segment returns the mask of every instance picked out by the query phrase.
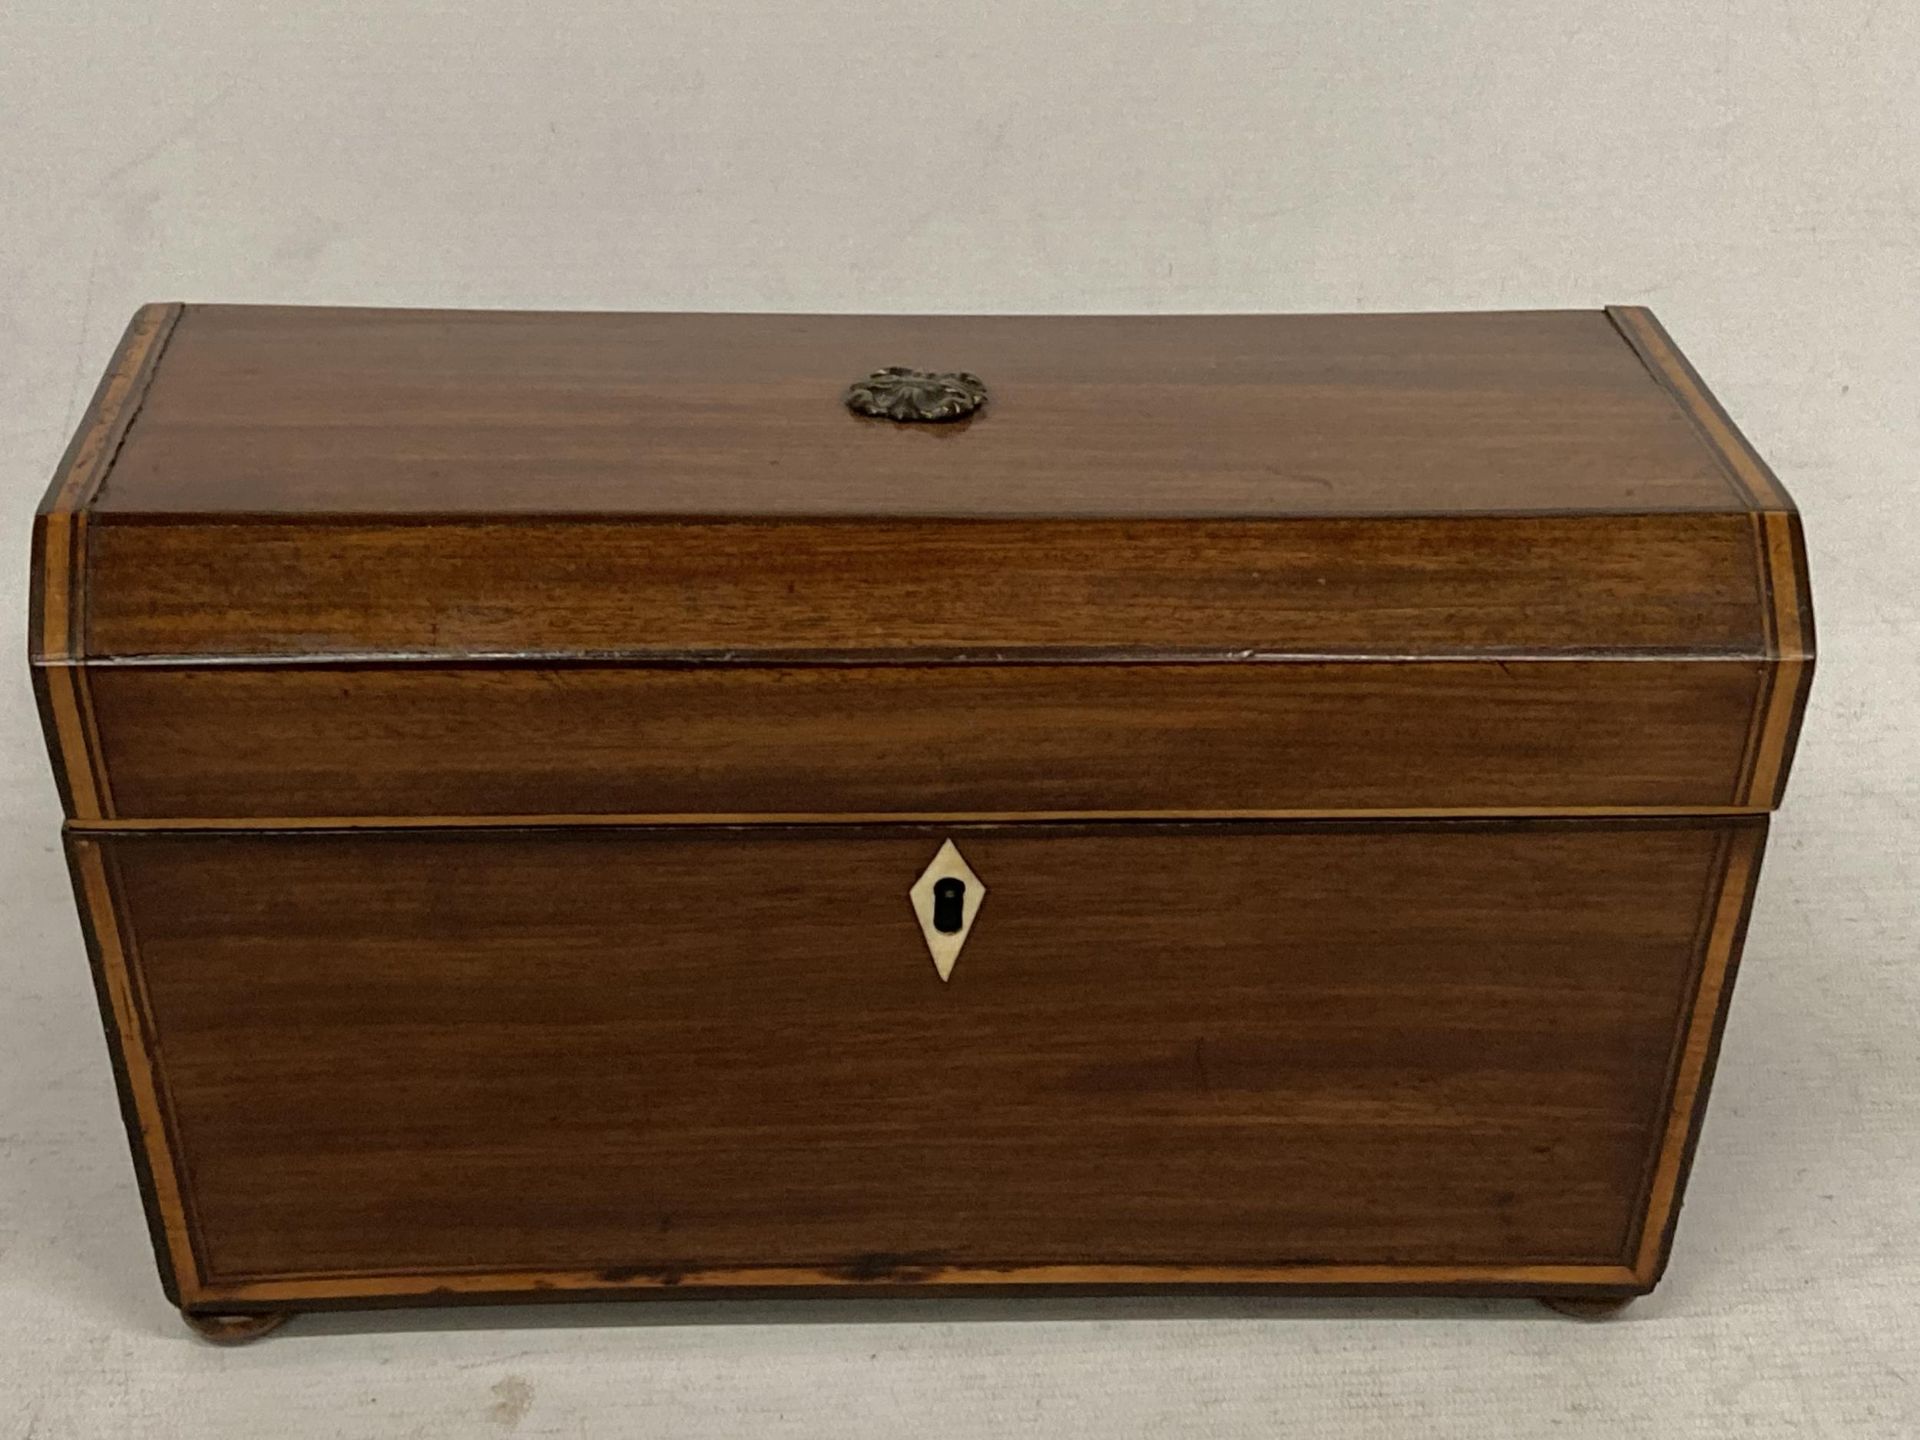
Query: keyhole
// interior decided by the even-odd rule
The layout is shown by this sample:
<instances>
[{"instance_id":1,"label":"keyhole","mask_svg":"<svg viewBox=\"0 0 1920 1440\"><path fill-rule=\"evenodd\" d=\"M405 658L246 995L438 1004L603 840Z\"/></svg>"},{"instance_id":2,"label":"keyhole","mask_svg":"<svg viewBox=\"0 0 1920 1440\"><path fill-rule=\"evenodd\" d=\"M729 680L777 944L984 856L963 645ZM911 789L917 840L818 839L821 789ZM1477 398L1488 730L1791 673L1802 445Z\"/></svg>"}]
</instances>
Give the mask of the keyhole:
<instances>
[{"instance_id":1,"label":"keyhole","mask_svg":"<svg viewBox=\"0 0 1920 1440\"><path fill-rule=\"evenodd\" d=\"M937 881L933 887L933 927L942 934L956 934L962 929L966 886L964 881L949 877Z\"/></svg>"}]
</instances>

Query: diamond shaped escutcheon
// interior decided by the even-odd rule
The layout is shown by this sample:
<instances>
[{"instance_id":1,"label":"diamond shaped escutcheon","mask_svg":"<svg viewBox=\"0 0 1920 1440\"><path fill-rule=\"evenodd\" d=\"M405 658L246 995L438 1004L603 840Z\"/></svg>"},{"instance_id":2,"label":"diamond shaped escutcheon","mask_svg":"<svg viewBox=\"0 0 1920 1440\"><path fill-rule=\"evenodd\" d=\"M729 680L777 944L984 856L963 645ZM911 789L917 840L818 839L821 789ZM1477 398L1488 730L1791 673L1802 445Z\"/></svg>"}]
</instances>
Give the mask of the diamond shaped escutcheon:
<instances>
[{"instance_id":1,"label":"diamond shaped escutcheon","mask_svg":"<svg viewBox=\"0 0 1920 1440\"><path fill-rule=\"evenodd\" d=\"M951 840L947 839L910 891L910 899L937 972L943 982L948 981L985 898L986 888Z\"/></svg>"}]
</instances>

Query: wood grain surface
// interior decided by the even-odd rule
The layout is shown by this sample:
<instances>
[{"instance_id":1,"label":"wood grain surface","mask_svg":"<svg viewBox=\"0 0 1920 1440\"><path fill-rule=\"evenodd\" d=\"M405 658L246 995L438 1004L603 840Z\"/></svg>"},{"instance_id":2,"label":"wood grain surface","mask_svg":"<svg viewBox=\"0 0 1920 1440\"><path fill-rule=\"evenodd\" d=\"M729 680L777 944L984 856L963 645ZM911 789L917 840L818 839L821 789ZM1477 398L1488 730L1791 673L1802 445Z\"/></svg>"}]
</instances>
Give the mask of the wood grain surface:
<instances>
[{"instance_id":1,"label":"wood grain surface","mask_svg":"<svg viewBox=\"0 0 1920 1440\"><path fill-rule=\"evenodd\" d=\"M536 656L729 660L819 656L992 659L1006 656L1257 659L1264 656L1766 656L1765 583L1750 516L1704 513L1679 515L1267 521L552 521L375 522L353 519L96 522L89 528L86 654L90 657L462 658Z\"/></svg>"},{"instance_id":2,"label":"wood grain surface","mask_svg":"<svg viewBox=\"0 0 1920 1440\"><path fill-rule=\"evenodd\" d=\"M29 648L34 690L65 811L73 818L94 818L114 812L99 756L84 673L63 663L81 652L86 525L98 488L116 458L143 400L183 308L177 305L146 305L134 314L98 384L33 520L29 564Z\"/></svg>"},{"instance_id":3,"label":"wood grain surface","mask_svg":"<svg viewBox=\"0 0 1920 1440\"><path fill-rule=\"evenodd\" d=\"M1175 812L1666 809L1747 805L1745 739L1768 675L1758 661L1185 665L533 667L529 666L95 667L89 679L120 819L663 814L903 814Z\"/></svg>"},{"instance_id":4,"label":"wood grain surface","mask_svg":"<svg viewBox=\"0 0 1920 1440\"><path fill-rule=\"evenodd\" d=\"M35 656L74 819L553 814L1444 813L1770 808L1782 793L1813 654L1803 543L1783 493L1646 313L1039 320L521 315L175 307L136 320L110 465L85 444L50 496L47 524L71 522L71 553L45 554ZM815 449L800 392L851 347L895 348L916 334L930 347L973 340L1009 362L1010 402L926 442L944 459L909 501L877 485L890 435L828 403ZM1094 412L1055 398L1106 394L1124 444L1108 447ZM1308 460L1322 481L1303 502L1283 476ZM1249 453L1278 457L1244 494ZM1168 397L1194 401L1207 423L1184 425ZM453 431L486 443L443 454Z\"/></svg>"},{"instance_id":5,"label":"wood grain surface","mask_svg":"<svg viewBox=\"0 0 1920 1440\"><path fill-rule=\"evenodd\" d=\"M1788 496L1648 313L1031 319L529 315L160 306L137 315L36 520L30 644L103 1011L168 1294L195 1313L571 1294L1242 1286L1621 1295L1647 1290L1666 1264L1771 809L1783 793L1814 658L1805 544ZM839 389L885 363L975 369L994 397L969 423L922 431L848 416ZM905 891L949 833L990 890L949 986L934 975Z\"/></svg>"},{"instance_id":6,"label":"wood grain surface","mask_svg":"<svg viewBox=\"0 0 1920 1440\"><path fill-rule=\"evenodd\" d=\"M97 508L108 514L559 514L1102 517L1106 518L1748 509L1680 407L1601 311L1416 315L1029 317L588 314L193 306L182 316L167 362ZM966 425L911 427L853 417L839 402L847 384L886 364L978 372L992 393L987 408Z\"/></svg>"},{"instance_id":7,"label":"wood grain surface","mask_svg":"<svg viewBox=\"0 0 1920 1440\"><path fill-rule=\"evenodd\" d=\"M1642 311L1403 316L973 318L501 314L194 306L179 314L136 419L98 482L55 489L90 495L81 631L43 656L342 656L956 654L1064 650L1139 656L1635 654L1772 656L1764 638L1769 564L1745 518L1777 497ZM910 427L852 417L837 402L844 380L896 350L975 352L1004 378L986 412L962 426Z\"/></svg>"},{"instance_id":8,"label":"wood grain surface","mask_svg":"<svg viewBox=\"0 0 1920 1440\"><path fill-rule=\"evenodd\" d=\"M1689 1135L1763 820L1723 821L815 829L118 836L76 840L79 856L105 856L124 908L129 973L177 1156L201 1302L365 1299L446 1282L468 1293L742 1283L847 1285L1052 1280L1608 1286L1645 1279L1645 1217L1672 1204L1671 1134ZM991 892L949 985L934 977L904 891L950 832Z\"/></svg>"}]
</instances>

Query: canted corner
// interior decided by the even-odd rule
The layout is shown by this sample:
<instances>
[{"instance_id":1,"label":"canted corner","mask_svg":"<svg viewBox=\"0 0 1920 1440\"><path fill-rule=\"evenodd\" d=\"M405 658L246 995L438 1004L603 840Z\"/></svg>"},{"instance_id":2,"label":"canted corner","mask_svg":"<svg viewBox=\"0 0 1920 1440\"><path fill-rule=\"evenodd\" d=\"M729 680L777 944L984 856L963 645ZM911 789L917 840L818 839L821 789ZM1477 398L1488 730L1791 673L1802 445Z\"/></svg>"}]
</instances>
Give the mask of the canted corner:
<instances>
[{"instance_id":1,"label":"canted corner","mask_svg":"<svg viewBox=\"0 0 1920 1440\"><path fill-rule=\"evenodd\" d=\"M82 651L80 620L83 609L87 514L106 479L134 420L184 307L173 302L143 305L132 317L49 483L34 519L30 565L30 655L35 662L55 662L78 658Z\"/></svg>"},{"instance_id":2,"label":"canted corner","mask_svg":"<svg viewBox=\"0 0 1920 1440\"><path fill-rule=\"evenodd\" d=\"M83 514L105 480L120 444L140 406L155 371L185 307L176 301L142 305L132 316L44 495L38 513L49 516Z\"/></svg>"},{"instance_id":3,"label":"canted corner","mask_svg":"<svg viewBox=\"0 0 1920 1440\"><path fill-rule=\"evenodd\" d=\"M1784 486L1724 410L1652 311L1641 305L1607 305L1603 312L1655 381L1667 392L1717 463L1729 485L1730 494L1740 508L1753 511L1795 513L1796 506Z\"/></svg>"}]
</instances>

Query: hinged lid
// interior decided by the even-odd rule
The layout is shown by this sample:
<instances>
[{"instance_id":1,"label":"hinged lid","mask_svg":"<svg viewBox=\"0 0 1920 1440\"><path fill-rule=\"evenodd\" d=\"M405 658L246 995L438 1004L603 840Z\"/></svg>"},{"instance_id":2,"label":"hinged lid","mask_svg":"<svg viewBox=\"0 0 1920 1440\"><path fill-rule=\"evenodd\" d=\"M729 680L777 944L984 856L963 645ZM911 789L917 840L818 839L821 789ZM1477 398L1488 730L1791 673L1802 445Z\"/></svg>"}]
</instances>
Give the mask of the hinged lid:
<instances>
[{"instance_id":1,"label":"hinged lid","mask_svg":"<svg viewBox=\"0 0 1920 1440\"><path fill-rule=\"evenodd\" d=\"M524 805L545 793L504 757L527 723L578 725L597 702L730 787L647 782L676 803L778 792L823 808L910 791L908 808L947 809L991 793L1011 812L1452 809L1764 807L1778 795L1812 641L1801 545L1790 502L1644 311L1372 316L983 318L546 314L170 306L141 311L42 511L34 650L48 668L76 669L75 724L111 728L153 814L220 801L223 813L358 813L337 776L289 791L281 753L209 797L189 772L237 743L155 738L134 710L197 704L200 729L267 714L287 745L332 685L294 674L328 666L376 677L357 703L408 706L417 731L497 753L487 784ZM882 768L868 786L803 796L782 768L819 755L699 741L695 721L739 729L746 707L787 704L793 728L927 728L922 784ZM1105 781L1011 784L1016 758L1056 766L1068 745L1122 747ZM574 676L572 709L539 717L500 675L534 667ZM1322 774L1227 808L1263 755ZM479 803L432 784L399 800L436 815ZM444 680L449 669L497 671L486 705ZM994 705L1018 732L954 751ZM599 774L548 796L566 811L608 791ZM1170 749L1131 753L1127 738L1165 721ZM655 811L644 795L616 785L621 810ZM1373 727L1372 753L1330 728ZM1227 755L1210 783L1195 743ZM394 757L416 780L429 760Z\"/></svg>"}]
</instances>

